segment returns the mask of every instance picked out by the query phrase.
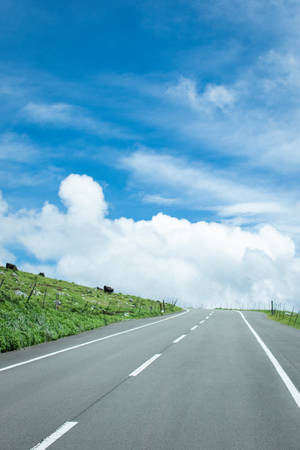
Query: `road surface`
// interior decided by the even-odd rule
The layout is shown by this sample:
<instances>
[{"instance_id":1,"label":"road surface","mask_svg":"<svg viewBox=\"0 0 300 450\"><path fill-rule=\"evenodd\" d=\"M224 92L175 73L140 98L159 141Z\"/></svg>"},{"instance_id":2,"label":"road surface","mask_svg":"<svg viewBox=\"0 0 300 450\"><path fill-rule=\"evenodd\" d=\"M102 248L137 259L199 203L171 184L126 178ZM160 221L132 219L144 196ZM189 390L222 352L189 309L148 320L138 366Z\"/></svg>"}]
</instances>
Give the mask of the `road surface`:
<instances>
[{"instance_id":1,"label":"road surface","mask_svg":"<svg viewBox=\"0 0 300 450\"><path fill-rule=\"evenodd\" d=\"M144 449L179 450L234 450L300 450L300 405L299 401L300 379L300 331L271 321L260 313L245 312L244 317L236 311L211 311L198 309L166 317L127 321L27 349L0 355L0 450L7 450L90 450L139 450Z\"/></svg>"}]
</instances>

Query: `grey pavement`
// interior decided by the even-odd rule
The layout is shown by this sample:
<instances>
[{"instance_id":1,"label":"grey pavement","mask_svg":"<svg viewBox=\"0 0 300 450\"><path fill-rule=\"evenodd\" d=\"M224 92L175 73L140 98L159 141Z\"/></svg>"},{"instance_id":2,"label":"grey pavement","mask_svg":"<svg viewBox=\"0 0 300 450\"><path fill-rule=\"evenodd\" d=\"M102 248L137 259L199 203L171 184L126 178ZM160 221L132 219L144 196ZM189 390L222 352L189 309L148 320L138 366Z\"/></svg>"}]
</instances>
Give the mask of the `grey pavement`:
<instances>
[{"instance_id":1,"label":"grey pavement","mask_svg":"<svg viewBox=\"0 0 300 450\"><path fill-rule=\"evenodd\" d=\"M300 450L300 410L264 352L238 313L229 311L216 311L206 320L209 311L198 309L186 314L41 360L0 372L0 450L29 450L66 422L75 421L76 425L50 446L50 450L189 449L259 449ZM263 314L246 312L245 316L291 378L296 387L300 390L300 332L266 319ZM91 340L100 338L159 320L152 318L139 321L128 321L10 354L0 355L0 368ZM155 354L162 355L135 377L128 375ZM172 341L184 334L185 338L176 344Z\"/></svg>"}]
</instances>

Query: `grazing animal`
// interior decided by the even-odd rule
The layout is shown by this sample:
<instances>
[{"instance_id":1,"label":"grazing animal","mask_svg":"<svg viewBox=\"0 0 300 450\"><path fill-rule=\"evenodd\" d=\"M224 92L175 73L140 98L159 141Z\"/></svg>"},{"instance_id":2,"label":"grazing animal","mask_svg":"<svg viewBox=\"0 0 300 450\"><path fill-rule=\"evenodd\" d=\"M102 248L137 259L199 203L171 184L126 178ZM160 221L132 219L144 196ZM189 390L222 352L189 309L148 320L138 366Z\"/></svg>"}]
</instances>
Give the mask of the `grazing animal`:
<instances>
[{"instance_id":1,"label":"grazing animal","mask_svg":"<svg viewBox=\"0 0 300 450\"><path fill-rule=\"evenodd\" d=\"M42 271L41 273L40 271L39 276L45 277L45 275Z\"/></svg>"},{"instance_id":2,"label":"grazing animal","mask_svg":"<svg viewBox=\"0 0 300 450\"><path fill-rule=\"evenodd\" d=\"M104 286L104 292L111 293L115 292L114 291L114 289L112 287L108 286Z\"/></svg>"},{"instance_id":3,"label":"grazing animal","mask_svg":"<svg viewBox=\"0 0 300 450\"><path fill-rule=\"evenodd\" d=\"M18 270L16 266L16 265L10 263L6 263L6 268L9 269L16 271Z\"/></svg>"}]
</instances>

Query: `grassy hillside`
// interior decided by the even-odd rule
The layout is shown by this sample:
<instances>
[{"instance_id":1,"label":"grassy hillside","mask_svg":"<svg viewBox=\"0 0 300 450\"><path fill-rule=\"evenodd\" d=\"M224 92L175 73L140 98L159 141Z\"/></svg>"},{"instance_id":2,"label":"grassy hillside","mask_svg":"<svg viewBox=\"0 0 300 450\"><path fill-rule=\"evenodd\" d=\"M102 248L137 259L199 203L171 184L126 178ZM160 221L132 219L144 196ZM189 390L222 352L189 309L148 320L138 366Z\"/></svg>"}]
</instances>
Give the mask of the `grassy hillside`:
<instances>
[{"instance_id":1,"label":"grassy hillside","mask_svg":"<svg viewBox=\"0 0 300 450\"><path fill-rule=\"evenodd\" d=\"M16 271L0 266L0 352L4 352L17 349L74 334L126 319L156 316L182 310L180 308L171 304L118 293L109 294L96 288L92 288L20 271Z\"/></svg>"}]
</instances>

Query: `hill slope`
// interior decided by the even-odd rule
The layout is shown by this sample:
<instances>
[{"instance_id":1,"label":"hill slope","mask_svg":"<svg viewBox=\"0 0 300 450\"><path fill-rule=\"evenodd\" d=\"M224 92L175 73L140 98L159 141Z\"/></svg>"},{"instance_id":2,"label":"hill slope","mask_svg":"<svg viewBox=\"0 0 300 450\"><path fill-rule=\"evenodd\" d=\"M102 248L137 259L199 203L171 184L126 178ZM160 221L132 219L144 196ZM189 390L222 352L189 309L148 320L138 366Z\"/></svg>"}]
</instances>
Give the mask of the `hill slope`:
<instances>
[{"instance_id":1,"label":"hill slope","mask_svg":"<svg viewBox=\"0 0 300 450\"><path fill-rule=\"evenodd\" d=\"M56 339L61 337L78 333L125 319L156 316L182 310L173 304L145 299L139 297L115 293L109 294L98 288L91 288L60 280L53 279L20 271L16 271L0 266L0 353Z\"/></svg>"}]
</instances>

